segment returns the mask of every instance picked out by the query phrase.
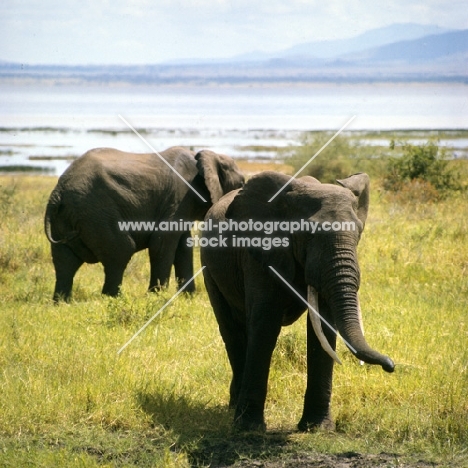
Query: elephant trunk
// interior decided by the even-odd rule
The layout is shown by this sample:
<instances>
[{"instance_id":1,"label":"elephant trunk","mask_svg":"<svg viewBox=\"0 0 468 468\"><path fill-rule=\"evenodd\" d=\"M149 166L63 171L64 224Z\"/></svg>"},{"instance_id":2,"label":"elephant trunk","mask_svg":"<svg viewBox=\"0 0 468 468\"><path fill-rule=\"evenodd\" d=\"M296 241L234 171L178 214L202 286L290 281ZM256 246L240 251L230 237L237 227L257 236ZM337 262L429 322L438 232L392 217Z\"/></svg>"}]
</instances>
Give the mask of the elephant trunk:
<instances>
[{"instance_id":1,"label":"elephant trunk","mask_svg":"<svg viewBox=\"0 0 468 468\"><path fill-rule=\"evenodd\" d=\"M386 372L394 372L394 363L390 358L372 349L365 340L360 321L359 314L359 306L357 297L357 293L342 293L340 298L336 300L332 300L332 310L336 311L335 316L336 325L339 332L348 347L351 351L358 359L367 363L381 365Z\"/></svg>"},{"instance_id":2,"label":"elephant trunk","mask_svg":"<svg viewBox=\"0 0 468 468\"><path fill-rule=\"evenodd\" d=\"M359 285L359 271L354 247L343 243L339 248L330 253L329 262L322 271L322 289L327 292L327 301L331 310L338 331L353 354L360 360L370 364L379 364L386 372L394 372L394 362L387 356L381 354L370 347L364 337L362 321L357 293Z\"/></svg>"}]
</instances>

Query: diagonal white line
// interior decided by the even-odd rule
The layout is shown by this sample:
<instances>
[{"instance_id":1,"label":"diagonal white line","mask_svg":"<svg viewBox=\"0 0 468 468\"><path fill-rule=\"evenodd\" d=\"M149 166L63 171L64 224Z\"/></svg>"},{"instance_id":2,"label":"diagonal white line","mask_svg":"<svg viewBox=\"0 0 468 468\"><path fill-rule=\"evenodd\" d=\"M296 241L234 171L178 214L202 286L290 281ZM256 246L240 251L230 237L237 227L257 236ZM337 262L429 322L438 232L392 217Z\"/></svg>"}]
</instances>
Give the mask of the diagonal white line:
<instances>
[{"instance_id":1,"label":"diagonal white line","mask_svg":"<svg viewBox=\"0 0 468 468\"><path fill-rule=\"evenodd\" d=\"M155 154L179 177L203 202L207 202L200 193L170 164L166 161L156 149L136 130L122 115L118 114L118 117L138 136L153 152Z\"/></svg>"},{"instance_id":2,"label":"diagonal white line","mask_svg":"<svg viewBox=\"0 0 468 468\"><path fill-rule=\"evenodd\" d=\"M329 329L332 330L338 337L338 331L323 318L319 313L319 312L314 309L295 289L278 273L274 267L270 266L269 267L291 290L309 309L319 317L322 322L326 324ZM357 353L357 350L351 345L342 337L341 337L349 349L355 354Z\"/></svg>"},{"instance_id":3,"label":"diagonal white line","mask_svg":"<svg viewBox=\"0 0 468 468\"><path fill-rule=\"evenodd\" d=\"M281 187L268 201L269 203L274 199L302 172L304 168L308 166L335 138L357 117L355 115L345 123L326 143L306 162L291 178L288 182Z\"/></svg>"},{"instance_id":4,"label":"diagonal white line","mask_svg":"<svg viewBox=\"0 0 468 468\"><path fill-rule=\"evenodd\" d=\"M198 270L190 280L186 282L182 288L167 302L146 322L144 326L139 329L132 337L132 338L125 343L119 350L117 353L118 355L149 325L161 312L181 294L184 290L203 270L206 267L204 266Z\"/></svg>"}]
</instances>

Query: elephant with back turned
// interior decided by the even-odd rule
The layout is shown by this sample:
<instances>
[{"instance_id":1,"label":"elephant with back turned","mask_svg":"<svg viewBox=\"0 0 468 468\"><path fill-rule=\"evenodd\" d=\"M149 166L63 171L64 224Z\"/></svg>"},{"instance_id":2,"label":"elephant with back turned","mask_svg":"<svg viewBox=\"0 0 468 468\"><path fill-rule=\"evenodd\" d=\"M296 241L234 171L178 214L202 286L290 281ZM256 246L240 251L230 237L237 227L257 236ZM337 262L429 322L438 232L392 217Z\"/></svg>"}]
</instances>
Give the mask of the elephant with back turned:
<instances>
[{"instance_id":1,"label":"elephant with back turned","mask_svg":"<svg viewBox=\"0 0 468 468\"><path fill-rule=\"evenodd\" d=\"M181 147L173 147L159 153L166 163L156 154L135 154L107 148L93 149L74 161L60 178L49 199L45 217L45 232L51 244L52 255L56 276L54 300L70 300L74 275L83 263L103 263L105 278L102 294L116 296L120 289L125 268L134 253L148 248L151 268L149 290L156 290L167 285L173 264L180 289L193 275L193 261L192 250L186 243L191 231L164 232L160 230L121 230L118 222L134 222L189 221L202 220L210 206L225 194L244 185L244 178L231 158L206 150L195 153ZM194 292L193 282L186 286L186 291Z\"/></svg>"},{"instance_id":2,"label":"elephant with back turned","mask_svg":"<svg viewBox=\"0 0 468 468\"><path fill-rule=\"evenodd\" d=\"M350 349L357 358L367 363L381 365L385 371L392 372L395 366L391 359L370 348L363 335L358 296L360 276L356 250L367 217L369 200L369 177L361 173L340 181L339 185L321 184L315 179L307 177L291 181L287 176L272 172L265 172L251 178L242 189L236 190L225 196L209 210L205 219L228 230L222 233L226 247L210 247L220 235L219 229L204 232L201 253L205 282L233 372L230 390L230 406L235 408L235 426L243 430L265 430L264 409L271 356L282 326L294 323L308 308L307 333L307 384L302 417L297 427L304 432L317 427L333 427L330 405L334 359L339 361L336 352L336 332L329 327L338 330ZM316 227L315 233L300 231L291 233L282 231L279 221L293 222L298 220L312 222ZM268 232L235 232L235 223L251 221L270 222ZM270 202L270 198L289 181L289 185ZM265 241L266 237L282 239L274 244ZM344 230L329 229L332 226L347 226ZM276 232L271 232L272 221L276 221ZM242 247L233 247L234 240L237 246L241 245L239 237L244 237ZM321 326L321 319L314 311L318 312L327 325Z\"/></svg>"}]
</instances>

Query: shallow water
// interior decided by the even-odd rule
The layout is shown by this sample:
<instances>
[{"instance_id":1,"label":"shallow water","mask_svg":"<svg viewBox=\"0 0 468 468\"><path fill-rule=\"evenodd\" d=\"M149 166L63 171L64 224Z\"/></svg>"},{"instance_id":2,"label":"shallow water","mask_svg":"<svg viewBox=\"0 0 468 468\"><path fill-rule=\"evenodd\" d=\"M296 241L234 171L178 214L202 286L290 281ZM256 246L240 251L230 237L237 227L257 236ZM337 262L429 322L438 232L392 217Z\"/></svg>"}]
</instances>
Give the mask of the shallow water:
<instances>
[{"instance_id":1,"label":"shallow water","mask_svg":"<svg viewBox=\"0 0 468 468\"><path fill-rule=\"evenodd\" d=\"M327 130L336 131L352 117L356 116L346 131L364 130L381 131L411 129L468 129L468 86L460 84L441 84L323 85L319 84L307 86L206 87L82 86L50 86L0 85L0 166L25 166L48 169L55 174L61 174L73 158L94 147L115 147L126 151L149 152L153 148L159 151L174 145L190 146L195 149L207 148L236 157L249 158L270 158L276 155L275 148L301 144L302 131ZM456 156L467 154L468 142L466 138L444 138L441 144L457 149ZM123 117L141 132L144 141L132 132L119 116ZM380 140L370 139L365 144L388 146L388 140L385 135Z\"/></svg>"}]
</instances>

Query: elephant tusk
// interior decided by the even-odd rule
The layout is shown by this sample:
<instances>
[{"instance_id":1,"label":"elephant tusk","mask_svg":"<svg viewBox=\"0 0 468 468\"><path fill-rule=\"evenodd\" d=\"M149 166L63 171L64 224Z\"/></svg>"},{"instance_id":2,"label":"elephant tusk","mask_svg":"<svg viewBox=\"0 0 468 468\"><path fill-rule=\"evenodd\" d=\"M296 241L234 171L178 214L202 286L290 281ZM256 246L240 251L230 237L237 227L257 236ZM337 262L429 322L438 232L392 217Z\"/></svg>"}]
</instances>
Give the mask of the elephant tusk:
<instances>
[{"instance_id":1,"label":"elephant tusk","mask_svg":"<svg viewBox=\"0 0 468 468\"><path fill-rule=\"evenodd\" d=\"M358 295L357 299L358 319L362 334L364 337L365 332L364 331L364 326L363 322L362 313L360 305L359 296ZM361 366L364 365L364 361L360 360L360 364Z\"/></svg>"},{"instance_id":2,"label":"elephant tusk","mask_svg":"<svg viewBox=\"0 0 468 468\"><path fill-rule=\"evenodd\" d=\"M358 315L359 323L363 337L365 333L364 330L364 326L363 322L362 313L360 305L359 297L357 297L357 303Z\"/></svg>"},{"instance_id":3,"label":"elephant tusk","mask_svg":"<svg viewBox=\"0 0 468 468\"><path fill-rule=\"evenodd\" d=\"M309 306L308 309L310 319L315 333L323 349L333 360L339 364L342 364L340 360L334 350L333 350L323 332L321 324L321 320L319 312L318 303L318 295L316 290L312 286L308 286L308 293L307 298Z\"/></svg>"}]
</instances>

